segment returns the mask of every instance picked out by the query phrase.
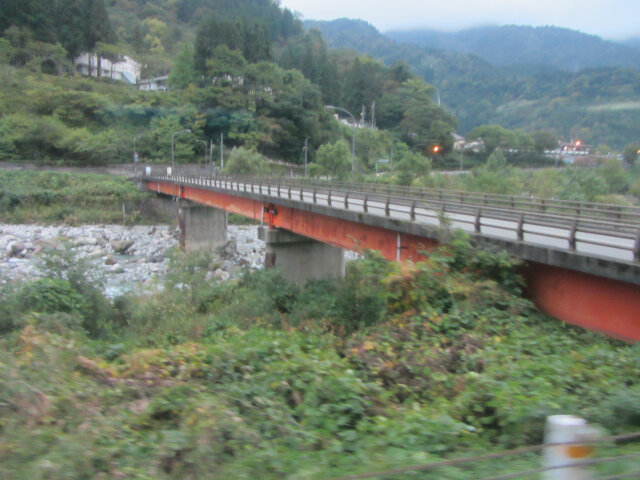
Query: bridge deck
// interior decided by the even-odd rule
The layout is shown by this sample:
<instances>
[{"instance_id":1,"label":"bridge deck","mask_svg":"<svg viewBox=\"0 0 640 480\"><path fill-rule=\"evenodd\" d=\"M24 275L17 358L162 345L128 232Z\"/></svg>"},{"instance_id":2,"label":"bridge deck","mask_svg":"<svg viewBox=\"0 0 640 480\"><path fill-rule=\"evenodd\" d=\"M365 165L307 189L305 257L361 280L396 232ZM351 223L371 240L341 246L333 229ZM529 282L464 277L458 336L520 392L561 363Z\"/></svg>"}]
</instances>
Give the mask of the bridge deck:
<instances>
[{"instance_id":1,"label":"bridge deck","mask_svg":"<svg viewBox=\"0 0 640 480\"><path fill-rule=\"evenodd\" d=\"M530 265L528 277L533 298L546 310L564 320L600 330L622 338L640 340L640 236L640 209L603 205L456 192L402 189L390 187L319 183L282 180L166 176L142 178L148 189L220 208L350 250L377 249L388 259L420 259L422 251L433 249L445 228L460 228L472 235L477 242L505 250L528 261ZM616 299L590 306L593 299ZM555 291L547 290L552 278ZM604 323L617 324L613 330ZM608 305L607 311L602 311L601 305Z\"/></svg>"}]
</instances>

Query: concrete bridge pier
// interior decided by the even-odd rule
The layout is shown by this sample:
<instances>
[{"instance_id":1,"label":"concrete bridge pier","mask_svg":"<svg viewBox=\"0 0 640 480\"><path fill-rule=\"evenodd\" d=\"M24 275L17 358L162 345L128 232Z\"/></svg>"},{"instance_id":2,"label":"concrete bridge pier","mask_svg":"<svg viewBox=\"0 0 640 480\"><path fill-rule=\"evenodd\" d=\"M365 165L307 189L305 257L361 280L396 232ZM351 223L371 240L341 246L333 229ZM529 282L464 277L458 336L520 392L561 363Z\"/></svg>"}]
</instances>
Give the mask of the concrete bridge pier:
<instances>
[{"instance_id":1,"label":"concrete bridge pier","mask_svg":"<svg viewBox=\"0 0 640 480\"><path fill-rule=\"evenodd\" d=\"M282 271L286 280L292 282L303 283L311 279L334 278L344 277L345 272L344 249L327 244L284 230L265 227L259 227L259 238L266 243L265 268L276 268Z\"/></svg>"},{"instance_id":2,"label":"concrete bridge pier","mask_svg":"<svg viewBox=\"0 0 640 480\"><path fill-rule=\"evenodd\" d=\"M227 242L227 212L216 208L206 206L185 200L180 200L178 213L180 234L179 243L182 250L189 252L213 252L218 248L224 246Z\"/></svg>"}]
</instances>

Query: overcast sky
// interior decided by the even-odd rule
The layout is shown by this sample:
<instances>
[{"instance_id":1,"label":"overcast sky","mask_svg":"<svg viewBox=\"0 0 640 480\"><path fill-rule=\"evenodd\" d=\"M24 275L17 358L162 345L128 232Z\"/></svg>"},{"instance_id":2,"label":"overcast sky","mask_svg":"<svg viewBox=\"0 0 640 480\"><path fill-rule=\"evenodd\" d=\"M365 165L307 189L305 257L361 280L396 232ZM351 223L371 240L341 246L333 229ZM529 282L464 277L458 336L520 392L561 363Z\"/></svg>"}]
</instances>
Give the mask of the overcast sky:
<instances>
[{"instance_id":1,"label":"overcast sky","mask_svg":"<svg viewBox=\"0 0 640 480\"><path fill-rule=\"evenodd\" d=\"M568 28L612 39L622 39L640 35L640 0L281 0L280 5L300 14L307 20L331 20L339 18L362 19L372 24L382 32L395 29L424 28L452 31L480 25L500 25L509 24L538 26L551 25Z\"/></svg>"}]
</instances>

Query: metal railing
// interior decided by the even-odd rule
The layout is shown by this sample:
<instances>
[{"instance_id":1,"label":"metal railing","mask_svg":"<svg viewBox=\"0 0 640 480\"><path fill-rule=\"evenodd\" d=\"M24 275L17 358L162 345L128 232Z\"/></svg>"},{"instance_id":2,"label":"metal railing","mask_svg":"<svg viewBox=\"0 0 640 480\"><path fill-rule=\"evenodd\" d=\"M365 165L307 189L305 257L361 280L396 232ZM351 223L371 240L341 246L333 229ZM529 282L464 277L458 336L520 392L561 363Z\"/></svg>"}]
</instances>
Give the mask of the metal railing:
<instances>
[{"instance_id":1,"label":"metal railing","mask_svg":"<svg viewBox=\"0 0 640 480\"><path fill-rule=\"evenodd\" d=\"M170 176L148 177L143 179L228 191L247 193L325 206L336 209L352 211L439 227L451 225L461 228L467 232L519 242L529 243L601 257L631 262L640 262L640 208L591 203L586 203L431 189L336 182L331 183L287 178L216 177Z\"/></svg>"},{"instance_id":2,"label":"metal railing","mask_svg":"<svg viewBox=\"0 0 640 480\"><path fill-rule=\"evenodd\" d=\"M444 467L455 467L472 466L484 461L493 461L507 457L516 456L542 451L551 448L575 445L574 441L566 443L548 443L470 457L446 460L420 465L414 465L373 472L335 477L330 480L360 480L364 479L401 476L409 473L434 471ZM479 477L483 480L506 480L514 478L531 478L534 474L536 479L540 473L556 470L566 470L574 467L596 466L609 463L620 463L627 460L628 464L624 472L597 478L600 480L611 480L621 478L639 478L640 470L637 469L640 464L640 451L634 451L625 455L605 456L577 460L572 464L564 464L560 466L546 466L486 477ZM640 437L640 432L581 441L580 445L599 445L604 447L611 446L615 448L618 442L637 441ZM574 475L566 478L576 478Z\"/></svg>"},{"instance_id":3,"label":"metal railing","mask_svg":"<svg viewBox=\"0 0 640 480\"><path fill-rule=\"evenodd\" d=\"M305 185L327 190L345 190L356 192L376 193L386 195L476 206L491 206L499 208L506 208L545 213L556 213L579 217L604 218L640 225L640 207L625 206L591 202L585 202L496 194L427 188L421 187L388 185L371 183L357 183L290 178L254 178L246 177L246 180L275 183L283 186L288 185ZM233 177L239 180L245 180L241 177Z\"/></svg>"}]
</instances>

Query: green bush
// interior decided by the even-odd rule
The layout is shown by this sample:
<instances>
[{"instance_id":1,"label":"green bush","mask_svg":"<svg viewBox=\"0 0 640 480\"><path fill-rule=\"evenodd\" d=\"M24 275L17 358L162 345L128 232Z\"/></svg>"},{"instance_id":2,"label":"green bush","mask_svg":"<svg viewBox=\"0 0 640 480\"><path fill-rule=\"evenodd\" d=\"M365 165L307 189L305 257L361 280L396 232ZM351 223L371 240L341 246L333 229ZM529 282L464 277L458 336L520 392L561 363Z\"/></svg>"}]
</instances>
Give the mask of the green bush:
<instances>
[{"instance_id":1,"label":"green bush","mask_svg":"<svg viewBox=\"0 0 640 480\"><path fill-rule=\"evenodd\" d=\"M352 332L360 328L376 324L382 320L386 312L386 305L382 281L393 268L392 264L386 260L377 252L367 252L364 259L348 264L344 279L339 283L331 312L332 323L340 330L347 332Z\"/></svg>"},{"instance_id":2,"label":"green bush","mask_svg":"<svg viewBox=\"0 0 640 480\"><path fill-rule=\"evenodd\" d=\"M600 405L600 412L598 419L607 428L615 432L622 432L630 430L635 431L640 427L640 384L619 389L610 393L609 397Z\"/></svg>"},{"instance_id":3,"label":"green bush","mask_svg":"<svg viewBox=\"0 0 640 480\"><path fill-rule=\"evenodd\" d=\"M76 311L82 315L84 329L92 336L96 337L108 334L114 326L114 310L112 304L103 294L103 280L90 265L87 260L76 257L69 248L47 250L42 257L41 269L49 281L66 285L73 293L73 298L77 298L78 306Z\"/></svg>"},{"instance_id":4,"label":"green bush","mask_svg":"<svg viewBox=\"0 0 640 480\"><path fill-rule=\"evenodd\" d=\"M457 272L473 274L477 277L492 279L512 294L520 295L524 282L517 268L522 264L522 260L518 259L503 251L496 252L473 246L469 235L461 230L454 230L445 237L443 247L437 250L431 257Z\"/></svg>"},{"instance_id":5,"label":"green bush","mask_svg":"<svg viewBox=\"0 0 640 480\"><path fill-rule=\"evenodd\" d=\"M274 310L281 313L290 313L298 296L300 291L298 287L295 283L285 281L282 272L276 269L262 269L264 270L252 271L246 270L239 282L238 286L250 291L263 293L271 301L265 307L266 311Z\"/></svg>"},{"instance_id":6,"label":"green bush","mask_svg":"<svg viewBox=\"0 0 640 480\"><path fill-rule=\"evenodd\" d=\"M233 149L230 153L224 169L224 174L235 175L263 175L269 172L269 165L268 163L259 152L241 147Z\"/></svg>"},{"instance_id":7,"label":"green bush","mask_svg":"<svg viewBox=\"0 0 640 480\"><path fill-rule=\"evenodd\" d=\"M96 478L118 472L133 478L299 478L321 479L426 463L541 442L546 415L571 412L616 432L636 429L640 362L637 349L532 312L527 302L475 268L478 252L469 251L467 260L445 247L422 263L392 264L375 255L350 263L346 279L313 281L303 286L287 284L277 271L246 272L239 281L203 282L211 260L204 256L174 255L172 272L162 292L118 299L113 307L103 304L101 321L118 327L109 329L97 322L98 334L88 338L81 331L93 310L80 307L81 313L25 313L12 302L21 286L7 285L0 296L0 313L16 319L7 328L21 331L0 338L0 476L10 478L55 477ZM50 279L66 282L64 292L88 292L86 271L73 257L58 254L48 261ZM472 479L495 474L495 464L475 465L467 469L447 468L422 475L426 478ZM535 467L540 459L534 455L503 462L501 474ZM498 262L495 279L508 279L508 265Z\"/></svg>"},{"instance_id":8,"label":"green bush","mask_svg":"<svg viewBox=\"0 0 640 480\"><path fill-rule=\"evenodd\" d=\"M42 278L26 284L19 293L19 297L20 307L25 311L31 311L49 313L57 312L76 313L80 312L83 305L83 298L73 287L69 281L63 279L47 278Z\"/></svg>"},{"instance_id":9,"label":"green bush","mask_svg":"<svg viewBox=\"0 0 640 480\"><path fill-rule=\"evenodd\" d=\"M19 315L20 308L18 302L18 297L17 293L18 287L12 283L6 283L1 285L0 286L0 335L12 331L17 325L17 318Z\"/></svg>"}]
</instances>

